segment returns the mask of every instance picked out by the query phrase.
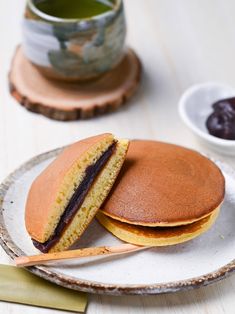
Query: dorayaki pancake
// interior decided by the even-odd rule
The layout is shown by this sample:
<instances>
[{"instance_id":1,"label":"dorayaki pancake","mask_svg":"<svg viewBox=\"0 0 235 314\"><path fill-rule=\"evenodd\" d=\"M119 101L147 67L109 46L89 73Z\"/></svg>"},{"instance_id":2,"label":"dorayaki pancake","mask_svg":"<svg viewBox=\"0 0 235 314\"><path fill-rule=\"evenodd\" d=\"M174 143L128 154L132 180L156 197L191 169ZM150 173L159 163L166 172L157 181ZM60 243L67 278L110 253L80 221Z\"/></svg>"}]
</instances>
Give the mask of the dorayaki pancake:
<instances>
[{"instance_id":1,"label":"dorayaki pancake","mask_svg":"<svg viewBox=\"0 0 235 314\"><path fill-rule=\"evenodd\" d=\"M128 147L128 141L115 139L112 134L103 134L98 136L92 137L78 142L69 146L36 178L31 187L28 196L26 205L25 220L26 228L33 241L34 246L43 252L61 251L66 249L74 243L79 238L93 218L108 194L121 168L125 158Z\"/></svg>"},{"instance_id":2,"label":"dorayaki pancake","mask_svg":"<svg viewBox=\"0 0 235 314\"><path fill-rule=\"evenodd\" d=\"M96 217L100 223L102 225L110 232L118 238L126 242L138 245L149 246L162 246L173 245L184 242L188 241L200 235L208 230L212 225L216 219L219 213L219 208L214 210L206 217L187 225L171 227L153 227L139 226L133 225L115 220L105 215L100 211L97 213Z\"/></svg>"},{"instance_id":3,"label":"dorayaki pancake","mask_svg":"<svg viewBox=\"0 0 235 314\"><path fill-rule=\"evenodd\" d=\"M193 150L179 146L156 141L136 140L130 142L130 144L125 162L117 181L116 181L112 190L101 209L104 214L117 220L131 224L146 226L174 226L192 223L209 215L222 203L225 191L225 181L223 175L220 170L212 161Z\"/></svg>"}]
</instances>

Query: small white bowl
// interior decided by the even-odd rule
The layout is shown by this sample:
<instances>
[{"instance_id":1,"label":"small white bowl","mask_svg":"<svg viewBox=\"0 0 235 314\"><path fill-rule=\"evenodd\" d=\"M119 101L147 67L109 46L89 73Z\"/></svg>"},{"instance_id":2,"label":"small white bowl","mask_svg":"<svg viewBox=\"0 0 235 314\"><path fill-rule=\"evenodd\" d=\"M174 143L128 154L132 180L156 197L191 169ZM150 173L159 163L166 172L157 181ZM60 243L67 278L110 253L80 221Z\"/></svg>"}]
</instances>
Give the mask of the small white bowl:
<instances>
[{"instance_id":1,"label":"small white bowl","mask_svg":"<svg viewBox=\"0 0 235 314\"><path fill-rule=\"evenodd\" d=\"M179 104L179 113L183 121L199 139L203 142L210 148L222 154L229 155L235 155L235 140L227 140L218 138L209 134L206 125L206 121L208 117L213 111L212 104L219 100L231 97L235 97L235 90L231 87L218 83L214 82L207 82L209 83L198 84L193 86L186 90L180 99Z\"/></svg>"}]
</instances>

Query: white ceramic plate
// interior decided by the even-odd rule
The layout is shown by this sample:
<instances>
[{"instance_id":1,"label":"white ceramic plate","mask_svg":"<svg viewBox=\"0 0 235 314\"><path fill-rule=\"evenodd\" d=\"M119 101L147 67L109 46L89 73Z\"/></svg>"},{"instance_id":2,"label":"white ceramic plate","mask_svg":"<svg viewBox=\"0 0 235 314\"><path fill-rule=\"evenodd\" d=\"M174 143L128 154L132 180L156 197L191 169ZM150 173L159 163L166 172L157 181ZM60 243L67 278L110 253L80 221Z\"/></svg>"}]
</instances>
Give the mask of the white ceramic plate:
<instances>
[{"instance_id":1,"label":"white ceramic plate","mask_svg":"<svg viewBox=\"0 0 235 314\"><path fill-rule=\"evenodd\" d=\"M151 249L122 256L97 258L92 260L84 260L60 265L29 267L28 270L48 280L69 288L96 293L101 293L118 295L123 294L153 294L177 291L209 284L224 278L235 270L234 252L235 242L235 174L232 169L222 162L216 162L223 172L226 179L226 196L219 217L213 227L206 233L197 238L186 243L168 247ZM23 165L6 179L0 188L0 235L1 243L7 254L13 257L23 254L37 254L38 252L33 246L24 226L24 210L27 194L30 186L35 177L45 168L60 151L59 149L38 156ZM84 247L106 245L114 245L121 242L100 226L95 220L79 241L77 246Z\"/></svg>"}]
</instances>

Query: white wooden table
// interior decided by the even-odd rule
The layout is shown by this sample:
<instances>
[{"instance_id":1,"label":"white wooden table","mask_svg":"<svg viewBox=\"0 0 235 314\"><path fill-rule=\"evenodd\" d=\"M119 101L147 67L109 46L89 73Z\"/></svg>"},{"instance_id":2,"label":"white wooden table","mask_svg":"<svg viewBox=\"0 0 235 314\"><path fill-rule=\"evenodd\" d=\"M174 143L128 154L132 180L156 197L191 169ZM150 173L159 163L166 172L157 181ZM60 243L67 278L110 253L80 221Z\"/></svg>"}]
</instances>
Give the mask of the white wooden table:
<instances>
[{"instance_id":1,"label":"white wooden table","mask_svg":"<svg viewBox=\"0 0 235 314\"><path fill-rule=\"evenodd\" d=\"M130 105L115 113L92 120L67 123L53 121L35 114L30 113L21 108L9 94L8 89L7 76L12 55L16 46L21 40L20 24L25 0L10 1L0 0L0 32L1 36L0 51L0 181L4 178L9 172L34 155L94 134L108 131L120 136L131 138L143 138L156 139L184 145L208 152L206 148L201 146L182 123L179 118L177 111L177 103L182 92L192 84L209 80L221 81L235 86L235 1L231 0L125 0L128 28L128 44L135 48L142 60L144 67L143 83L137 95L131 100ZM87 313L136 313L184 313L231 314L235 313L235 275L219 283L197 290L166 295L141 297L137 296L117 297L90 295ZM8 314L33 313L64 313L56 311L0 302L0 313ZM0 263L12 263L5 253L1 248L0 253ZM218 156L235 166L235 159Z\"/></svg>"}]
</instances>

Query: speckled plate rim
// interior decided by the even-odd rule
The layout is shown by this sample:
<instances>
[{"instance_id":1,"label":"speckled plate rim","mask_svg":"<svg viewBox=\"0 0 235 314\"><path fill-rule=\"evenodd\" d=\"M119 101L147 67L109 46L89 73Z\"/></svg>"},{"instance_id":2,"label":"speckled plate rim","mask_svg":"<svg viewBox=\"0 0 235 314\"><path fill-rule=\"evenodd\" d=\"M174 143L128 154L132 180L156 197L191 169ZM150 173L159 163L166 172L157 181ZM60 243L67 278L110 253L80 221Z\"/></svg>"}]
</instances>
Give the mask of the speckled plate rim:
<instances>
[{"instance_id":1,"label":"speckled plate rim","mask_svg":"<svg viewBox=\"0 0 235 314\"><path fill-rule=\"evenodd\" d=\"M198 277L190 278L191 279L148 285L127 285L107 284L79 279L56 272L54 272L47 268L42 266L27 267L26 269L36 275L56 284L72 289L92 293L115 295L125 295L129 294L136 295L147 295L174 292L196 288L214 283L227 277L235 271L235 259L224 266L214 271ZM9 175L0 186L0 244L8 255L12 258L25 254L15 243L14 243L9 234L4 222L3 212L4 210L2 205L6 194L11 185L26 172L38 164L52 157L56 157L63 147L39 155L32 158ZM216 163L226 172L230 172L235 178L235 171L225 163L216 160Z\"/></svg>"}]
</instances>

